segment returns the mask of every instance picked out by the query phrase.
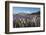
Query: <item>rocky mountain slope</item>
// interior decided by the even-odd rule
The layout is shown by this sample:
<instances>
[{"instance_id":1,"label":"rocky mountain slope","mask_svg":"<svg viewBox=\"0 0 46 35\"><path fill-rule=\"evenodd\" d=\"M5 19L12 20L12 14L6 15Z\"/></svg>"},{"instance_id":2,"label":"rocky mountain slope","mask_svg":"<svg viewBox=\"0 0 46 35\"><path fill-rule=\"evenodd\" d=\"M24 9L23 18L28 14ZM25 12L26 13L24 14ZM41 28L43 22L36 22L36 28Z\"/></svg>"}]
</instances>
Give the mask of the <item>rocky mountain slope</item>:
<instances>
[{"instance_id":1,"label":"rocky mountain slope","mask_svg":"<svg viewBox=\"0 0 46 35\"><path fill-rule=\"evenodd\" d=\"M14 29L16 27L40 27L40 12L36 12L36 13L29 14L21 13L14 15L13 16L13 25Z\"/></svg>"}]
</instances>

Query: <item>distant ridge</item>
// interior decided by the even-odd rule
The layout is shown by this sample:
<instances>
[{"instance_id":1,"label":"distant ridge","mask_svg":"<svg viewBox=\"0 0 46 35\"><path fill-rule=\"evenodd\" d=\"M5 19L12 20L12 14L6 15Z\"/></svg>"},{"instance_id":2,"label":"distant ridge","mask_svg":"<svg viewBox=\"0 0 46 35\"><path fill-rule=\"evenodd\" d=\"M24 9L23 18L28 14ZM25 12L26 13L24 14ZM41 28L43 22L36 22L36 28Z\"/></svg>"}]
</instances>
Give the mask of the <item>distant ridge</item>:
<instances>
[{"instance_id":1,"label":"distant ridge","mask_svg":"<svg viewBox=\"0 0 46 35\"><path fill-rule=\"evenodd\" d=\"M35 14L40 14L40 11L39 11L35 13L33 13L30 15Z\"/></svg>"},{"instance_id":2,"label":"distant ridge","mask_svg":"<svg viewBox=\"0 0 46 35\"><path fill-rule=\"evenodd\" d=\"M15 14L15 15L13 13L13 16L26 16L29 15L27 16L39 14L40 16L40 11L38 11L38 12L30 14L24 13Z\"/></svg>"}]
</instances>

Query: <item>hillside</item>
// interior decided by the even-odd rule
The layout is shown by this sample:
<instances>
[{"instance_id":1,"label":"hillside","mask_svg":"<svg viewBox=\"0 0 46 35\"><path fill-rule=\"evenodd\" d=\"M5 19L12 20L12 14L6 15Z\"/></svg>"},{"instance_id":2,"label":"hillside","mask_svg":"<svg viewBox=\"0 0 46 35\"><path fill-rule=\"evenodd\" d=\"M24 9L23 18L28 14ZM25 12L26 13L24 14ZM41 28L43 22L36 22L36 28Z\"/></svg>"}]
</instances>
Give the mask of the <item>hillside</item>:
<instances>
[{"instance_id":1,"label":"hillside","mask_svg":"<svg viewBox=\"0 0 46 35\"><path fill-rule=\"evenodd\" d=\"M13 23L14 25L12 26L16 27L39 27L40 25L40 12L36 12L36 13L29 14L21 13L14 15L13 16ZM21 23L20 24L20 22L21 22ZM17 25L17 23L18 23L18 24ZM17 26L15 26L15 25L16 25Z\"/></svg>"}]
</instances>

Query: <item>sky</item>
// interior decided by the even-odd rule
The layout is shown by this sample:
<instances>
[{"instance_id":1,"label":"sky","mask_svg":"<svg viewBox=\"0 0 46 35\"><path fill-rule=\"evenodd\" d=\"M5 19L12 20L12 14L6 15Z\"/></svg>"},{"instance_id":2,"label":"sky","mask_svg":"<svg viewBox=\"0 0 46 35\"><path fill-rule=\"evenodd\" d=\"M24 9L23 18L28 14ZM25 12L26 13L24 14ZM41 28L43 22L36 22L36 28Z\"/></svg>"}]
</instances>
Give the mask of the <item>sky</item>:
<instances>
[{"instance_id":1,"label":"sky","mask_svg":"<svg viewBox=\"0 0 46 35\"><path fill-rule=\"evenodd\" d=\"M29 14L34 13L40 11L40 8L36 8L30 7L13 7L13 14L24 13L28 13Z\"/></svg>"}]
</instances>

